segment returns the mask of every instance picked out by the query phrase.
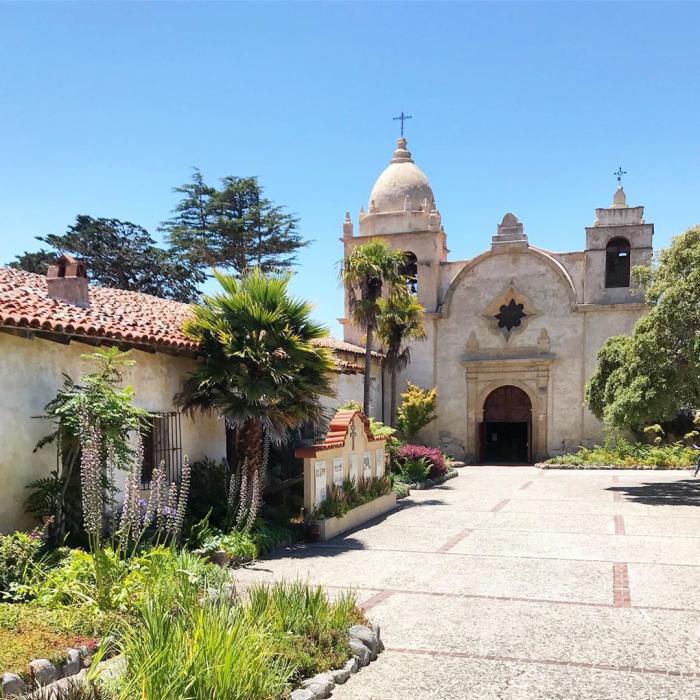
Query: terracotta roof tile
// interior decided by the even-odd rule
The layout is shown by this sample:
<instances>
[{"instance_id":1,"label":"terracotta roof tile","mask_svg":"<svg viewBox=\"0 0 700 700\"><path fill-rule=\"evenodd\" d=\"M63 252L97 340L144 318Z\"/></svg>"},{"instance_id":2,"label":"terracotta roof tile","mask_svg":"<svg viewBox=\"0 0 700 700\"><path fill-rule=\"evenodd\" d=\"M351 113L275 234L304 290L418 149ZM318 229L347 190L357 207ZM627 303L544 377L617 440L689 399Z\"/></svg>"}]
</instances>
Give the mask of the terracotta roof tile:
<instances>
[{"instance_id":1,"label":"terracotta roof tile","mask_svg":"<svg viewBox=\"0 0 700 700\"><path fill-rule=\"evenodd\" d=\"M182 332L181 327L190 312L190 305L141 293L90 285L91 306L86 308L48 297L45 276L0 266L0 326L20 327L74 335L104 338L176 350L196 351L198 346ZM333 350L337 371L347 373L362 373L365 366L338 357L339 352L363 357L366 350L362 347L329 337L312 341L319 346ZM373 352L373 356L381 358L381 353Z\"/></svg>"},{"instance_id":2,"label":"terracotta roof tile","mask_svg":"<svg viewBox=\"0 0 700 700\"><path fill-rule=\"evenodd\" d=\"M191 311L189 305L141 293L94 286L90 287L91 306L86 308L48 297L46 280L44 276L0 266L0 325L31 328L76 335L106 338L179 350L196 350L197 345L185 336L181 329L182 323Z\"/></svg>"},{"instance_id":3,"label":"terracotta roof tile","mask_svg":"<svg viewBox=\"0 0 700 700\"><path fill-rule=\"evenodd\" d=\"M365 352L365 348L361 346L353 344L332 337L328 337L313 341L311 341L320 346L339 351L357 355L364 356ZM372 351L372 356L379 358L383 357L382 353L376 351Z\"/></svg>"},{"instance_id":4,"label":"terracotta roof tile","mask_svg":"<svg viewBox=\"0 0 700 700\"><path fill-rule=\"evenodd\" d=\"M317 453L326 450L339 448L344 446L350 426L356 414L363 424L365 434L370 441L384 441L388 439L383 436L376 436L372 433L369 420L363 412L358 410L339 410L332 419L325 437L323 441L310 447L300 447L295 450L295 457L315 457Z\"/></svg>"}]
</instances>

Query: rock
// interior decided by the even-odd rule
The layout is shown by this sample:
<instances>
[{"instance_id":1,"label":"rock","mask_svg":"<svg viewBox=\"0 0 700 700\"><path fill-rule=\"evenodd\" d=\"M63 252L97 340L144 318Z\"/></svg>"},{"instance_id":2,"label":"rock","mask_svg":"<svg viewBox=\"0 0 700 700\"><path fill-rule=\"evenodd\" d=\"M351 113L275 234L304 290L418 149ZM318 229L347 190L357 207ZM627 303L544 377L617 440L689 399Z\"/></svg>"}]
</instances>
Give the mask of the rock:
<instances>
[{"instance_id":1,"label":"rock","mask_svg":"<svg viewBox=\"0 0 700 700\"><path fill-rule=\"evenodd\" d=\"M343 669L346 670L351 674L357 673L359 669L359 665L357 659L354 657L347 661Z\"/></svg>"},{"instance_id":2,"label":"rock","mask_svg":"<svg viewBox=\"0 0 700 700\"><path fill-rule=\"evenodd\" d=\"M335 685L334 678L330 672L327 672L318 674L315 676L302 682L302 689L307 689L313 692L315 697L320 699L329 698Z\"/></svg>"},{"instance_id":3,"label":"rock","mask_svg":"<svg viewBox=\"0 0 700 700\"><path fill-rule=\"evenodd\" d=\"M350 638L357 640L366 646L370 653L370 657L372 661L376 659L379 651L379 645L378 640L371 629L363 625L354 625L349 629Z\"/></svg>"},{"instance_id":4,"label":"rock","mask_svg":"<svg viewBox=\"0 0 700 700\"><path fill-rule=\"evenodd\" d=\"M354 657L355 657L361 667L367 666L370 662L370 651L363 643L352 638L349 645Z\"/></svg>"},{"instance_id":5,"label":"rock","mask_svg":"<svg viewBox=\"0 0 700 700\"><path fill-rule=\"evenodd\" d=\"M61 676L55 666L48 659L35 659L29 663L30 671L37 685L42 686L55 681Z\"/></svg>"},{"instance_id":6,"label":"rock","mask_svg":"<svg viewBox=\"0 0 700 700\"><path fill-rule=\"evenodd\" d=\"M350 671L345 668L341 669L336 669L331 671L334 681L337 685L344 684L349 679L350 675ZM355 661L354 659L351 661Z\"/></svg>"},{"instance_id":7,"label":"rock","mask_svg":"<svg viewBox=\"0 0 700 700\"><path fill-rule=\"evenodd\" d=\"M384 651L385 647L383 642L381 639L381 630L379 625L373 622L372 627L372 631L377 641L378 645L378 652Z\"/></svg>"},{"instance_id":8,"label":"rock","mask_svg":"<svg viewBox=\"0 0 700 700\"><path fill-rule=\"evenodd\" d=\"M27 688L25 682L18 675L11 673L4 673L2 677L2 697L10 697L10 696L23 694Z\"/></svg>"},{"instance_id":9,"label":"rock","mask_svg":"<svg viewBox=\"0 0 700 700\"><path fill-rule=\"evenodd\" d=\"M62 665L61 670L63 676L66 677L72 676L78 673L81 669L81 656L79 650L71 648L67 650L67 661Z\"/></svg>"},{"instance_id":10,"label":"rock","mask_svg":"<svg viewBox=\"0 0 700 700\"><path fill-rule=\"evenodd\" d=\"M222 566L227 566L229 562L229 558L225 550L219 550L211 554L210 558L213 563Z\"/></svg>"},{"instance_id":11,"label":"rock","mask_svg":"<svg viewBox=\"0 0 700 700\"><path fill-rule=\"evenodd\" d=\"M316 696L312 690L306 689L296 689L290 696L290 700L316 700Z\"/></svg>"}]
</instances>

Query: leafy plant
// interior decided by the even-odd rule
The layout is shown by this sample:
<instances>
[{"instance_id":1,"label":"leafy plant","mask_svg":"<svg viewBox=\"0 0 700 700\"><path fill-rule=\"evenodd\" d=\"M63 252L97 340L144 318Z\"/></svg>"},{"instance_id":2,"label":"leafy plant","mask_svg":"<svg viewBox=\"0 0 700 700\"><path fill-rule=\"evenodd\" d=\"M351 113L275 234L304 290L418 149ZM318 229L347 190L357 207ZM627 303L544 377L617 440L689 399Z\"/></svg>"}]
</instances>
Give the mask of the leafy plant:
<instances>
[{"instance_id":1,"label":"leafy plant","mask_svg":"<svg viewBox=\"0 0 700 700\"><path fill-rule=\"evenodd\" d=\"M402 403L397 412L397 426L403 435L410 439L415 436L418 432L436 417L435 413L438 393L436 388L430 390L424 389L417 385L408 382L408 389L401 394Z\"/></svg>"},{"instance_id":2,"label":"leafy plant","mask_svg":"<svg viewBox=\"0 0 700 700\"><path fill-rule=\"evenodd\" d=\"M676 469L688 468L696 463L698 456L698 452L680 442L669 445L662 445L639 443L633 443L621 438L609 441L605 446L597 445L591 448L580 447L575 453L550 458L546 463L576 467L594 467L645 468L662 467Z\"/></svg>"},{"instance_id":3,"label":"leafy plant","mask_svg":"<svg viewBox=\"0 0 700 700\"><path fill-rule=\"evenodd\" d=\"M406 293L405 288L395 287L389 296L379 300L379 313L377 319L377 336L383 343L385 355L385 365L390 371L390 401L389 422L392 426L396 424L398 377L398 373L410 363L410 346L406 345L408 341L426 339L426 334L423 321L424 309L415 296Z\"/></svg>"},{"instance_id":4,"label":"leafy plant","mask_svg":"<svg viewBox=\"0 0 700 700\"><path fill-rule=\"evenodd\" d=\"M392 489L391 479L387 474L381 477L361 478L356 481L346 479L341 487L331 483L326 498L314 511L311 517L316 519L336 517L341 517L352 509L389 493Z\"/></svg>"},{"instance_id":5,"label":"leafy plant","mask_svg":"<svg viewBox=\"0 0 700 700\"><path fill-rule=\"evenodd\" d=\"M412 444L407 444L400 447L395 454L395 459L396 468L400 474L404 463L408 460L418 460L425 459L430 466L429 478L437 478L443 476L447 473L447 464L444 456L439 449Z\"/></svg>"},{"instance_id":6,"label":"leafy plant","mask_svg":"<svg viewBox=\"0 0 700 700\"><path fill-rule=\"evenodd\" d=\"M212 411L224 417L228 426L236 429L238 463L236 488L231 490L229 499L238 501L237 527L249 530L254 523L264 486L268 441L279 443L287 437L289 429L297 427L308 421L318 421L325 415L320 396L333 394L332 381L333 360L327 349L316 346L311 341L325 336L328 329L311 319L311 305L289 295L289 276L265 276L257 269L244 274L240 279L216 272L215 276L221 286L220 293L205 297L184 325L185 332L201 346L202 359L185 382L178 400L185 410Z\"/></svg>"},{"instance_id":7,"label":"leafy plant","mask_svg":"<svg viewBox=\"0 0 700 700\"><path fill-rule=\"evenodd\" d=\"M209 554L219 551L223 551L236 563L243 563L257 558L259 551L258 547L254 538L250 533L237 531L233 531L225 534L215 534L211 536L203 542L202 548Z\"/></svg>"},{"instance_id":8,"label":"leafy plant","mask_svg":"<svg viewBox=\"0 0 700 700\"><path fill-rule=\"evenodd\" d=\"M216 588L203 598L198 585L182 580L176 601L166 586L158 586L141 604L136 622L129 623L122 634L120 648L130 671L121 678L117 694L119 700L131 700L136 697L164 700L226 698L230 700L269 700L286 696L291 681L344 663L350 655L346 633L351 625L365 620L351 596L342 596L332 604L323 591L300 583L251 587L244 601L222 588Z\"/></svg>"},{"instance_id":9,"label":"leafy plant","mask_svg":"<svg viewBox=\"0 0 700 700\"><path fill-rule=\"evenodd\" d=\"M23 600L28 596L24 590L36 577L36 571L35 566L39 559L43 543L39 531L35 530L30 535L19 531L12 534L0 535L0 601L15 600Z\"/></svg>"},{"instance_id":10,"label":"leafy plant","mask_svg":"<svg viewBox=\"0 0 700 700\"><path fill-rule=\"evenodd\" d=\"M362 245L358 245L341 263L340 278L346 290L350 315L353 323L365 331L364 385L363 398L363 412L369 416L372 348L380 308L379 303L385 286L389 291L408 294L402 270L405 260L405 254L401 251L392 249L384 239L376 239Z\"/></svg>"},{"instance_id":11,"label":"leafy plant","mask_svg":"<svg viewBox=\"0 0 700 700\"><path fill-rule=\"evenodd\" d=\"M406 458L398 462L398 472L396 476L397 480L402 481L407 484L418 483L426 480L431 472L432 466L431 462L425 457L419 458Z\"/></svg>"}]
</instances>

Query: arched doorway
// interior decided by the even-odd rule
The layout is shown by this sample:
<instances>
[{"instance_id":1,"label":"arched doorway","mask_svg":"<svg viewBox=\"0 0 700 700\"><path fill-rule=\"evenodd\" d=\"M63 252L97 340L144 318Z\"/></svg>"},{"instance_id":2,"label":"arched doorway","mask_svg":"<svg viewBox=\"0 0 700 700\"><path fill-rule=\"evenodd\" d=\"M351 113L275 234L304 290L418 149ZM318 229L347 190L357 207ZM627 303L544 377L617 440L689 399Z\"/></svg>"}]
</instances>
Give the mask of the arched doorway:
<instances>
[{"instance_id":1,"label":"arched doorway","mask_svg":"<svg viewBox=\"0 0 700 700\"><path fill-rule=\"evenodd\" d=\"M482 462L502 464L531 462L532 404L526 392L516 386L506 385L493 390L485 400L483 410L483 421L480 427L480 454Z\"/></svg>"}]
</instances>

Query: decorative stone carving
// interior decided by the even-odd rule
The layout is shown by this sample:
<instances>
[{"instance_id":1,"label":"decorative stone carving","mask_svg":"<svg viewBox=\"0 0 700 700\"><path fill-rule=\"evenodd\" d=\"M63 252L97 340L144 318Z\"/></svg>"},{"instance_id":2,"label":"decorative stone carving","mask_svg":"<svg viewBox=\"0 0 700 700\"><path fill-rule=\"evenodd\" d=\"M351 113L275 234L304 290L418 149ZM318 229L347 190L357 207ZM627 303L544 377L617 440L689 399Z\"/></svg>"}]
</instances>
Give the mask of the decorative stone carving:
<instances>
[{"instance_id":1,"label":"decorative stone carving","mask_svg":"<svg viewBox=\"0 0 700 700\"><path fill-rule=\"evenodd\" d=\"M479 344L478 340L474 331L472 330L467 340L465 345L465 349L468 354L472 354L476 352L479 348Z\"/></svg>"},{"instance_id":2,"label":"decorative stone carving","mask_svg":"<svg viewBox=\"0 0 700 700\"><path fill-rule=\"evenodd\" d=\"M544 327L541 331L537 341L537 346L540 351L546 353L550 352L551 342L547 331Z\"/></svg>"},{"instance_id":3,"label":"decorative stone carving","mask_svg":"<svg viewBox=\"0 0 700 700\"><path fill-rule=\"evenodd\" d=\"M489 327L503 336L508 341L512 335L526 327L527 322L538 314L530 300L516 288L512 279L505 290L492 300L481 315L489 322Z\"/></svg>"}]
</instances>

